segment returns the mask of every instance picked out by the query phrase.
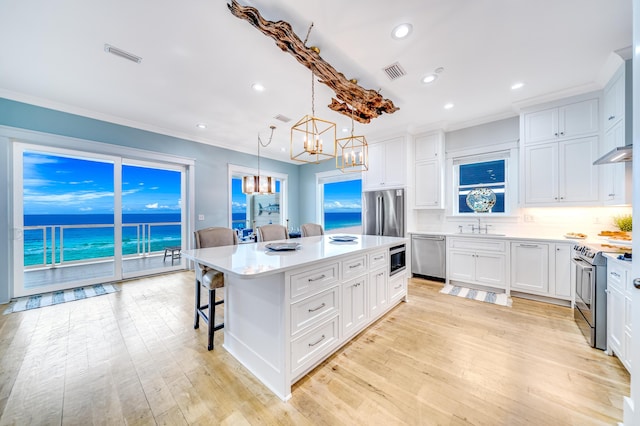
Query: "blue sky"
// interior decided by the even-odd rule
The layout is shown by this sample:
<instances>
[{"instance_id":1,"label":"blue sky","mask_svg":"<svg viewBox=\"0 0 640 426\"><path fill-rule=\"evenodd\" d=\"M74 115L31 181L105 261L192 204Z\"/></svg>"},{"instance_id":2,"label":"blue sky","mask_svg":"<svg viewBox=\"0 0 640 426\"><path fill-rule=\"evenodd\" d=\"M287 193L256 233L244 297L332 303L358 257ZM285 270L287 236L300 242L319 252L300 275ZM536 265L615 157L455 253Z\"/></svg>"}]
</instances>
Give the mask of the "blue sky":
<instances>
[{"instance_id":1,"label":"blue sky","mask_svg":"<svg viewBox=\"0 0 640 426\"><path fill-rule=\"evenodd\" d=\"M114 187L113 180L113 163L29 152L25 152L23 158L23 194L24 214L113 214ZM176 171L156 169L127 165L123 165L122 187L123 201L123 213L168 213L180 211L180 173Z\"/></svg>"},{"instance_id":2,"label":"blue sky","mask_svg":"<svg viewBox=\"0 0 640 426\"><path fill-rule=\"evenodd\" d=\"M361 180L356 180L326 184L324 189L325 197L324 207L326 212L361 212L361 199L362 187ZM233 179L232 184L232 212L240 213L246 211L246 195L241 192L241 179ZM279 192L279 181L278 183L277 190Z\"/></svg>"}]
</instances>

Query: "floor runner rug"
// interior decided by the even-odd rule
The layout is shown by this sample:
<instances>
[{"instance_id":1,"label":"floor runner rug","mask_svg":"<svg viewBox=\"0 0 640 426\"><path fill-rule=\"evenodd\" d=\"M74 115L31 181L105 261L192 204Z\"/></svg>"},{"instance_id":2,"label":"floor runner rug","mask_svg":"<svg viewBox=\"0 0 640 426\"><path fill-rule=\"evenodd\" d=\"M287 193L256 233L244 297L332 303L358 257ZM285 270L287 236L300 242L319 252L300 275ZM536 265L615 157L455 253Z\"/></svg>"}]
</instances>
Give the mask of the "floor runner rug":
<instances>
[{"instance_id":1,"label":"floor runner rug","mask_svg":"<svg viewBox=\"0 0 640 426\"><path fill-rule=\"evenodd\" d=\"M114 284L98 284L95 285L34 295L19 298L10 304L8 308L4 311L5 315L10 313L23 311L73 301L115 292L119 290Z\"/></svg>"},{"instance_id":2,"label":"floor runner rug","mask_svg":"<svg viewBox=\"0 0 640 426\"><path fill-rule=\"evenodd\" d=\"M458 286L453 286L447 283L440 291L440 293L456 296L483 302L495 304L503 306L511 306L512 302L510 298L504 293L498 293L474 289Z\"/></svg>"}]
</instances>

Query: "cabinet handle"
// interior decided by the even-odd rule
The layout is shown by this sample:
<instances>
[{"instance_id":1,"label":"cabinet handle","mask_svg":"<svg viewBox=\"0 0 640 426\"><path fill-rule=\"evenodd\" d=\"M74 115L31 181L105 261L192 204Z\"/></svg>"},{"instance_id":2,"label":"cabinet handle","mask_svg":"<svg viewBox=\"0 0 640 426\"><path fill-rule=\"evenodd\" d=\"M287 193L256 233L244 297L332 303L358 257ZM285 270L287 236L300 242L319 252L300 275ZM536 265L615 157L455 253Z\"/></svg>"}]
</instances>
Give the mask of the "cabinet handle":
<instances>
[{"instance_id":1,"label":"cabinet handle","mask_svg":"<svg viewBox=\"0 0 640 426\"><path fill-rule=\"evenodd\" d=\"M633 284L635 288L640 289L640 279L637 278L633 280Z\"/></svg>"},{"instance_id":2,"label":"cabinet handle","mask_svg":"<svg viewBox=\"0 0 640 426\"><path fill-rule=\"evenodd\" d=\"M558 135L557 131L556 133L553 134L557 137Z\"/></svg>"},{"instance_id":3,"label":"cabinet handle","mask_svg":"<svg viewBox=\"0 0 640 426\"><path fill-rule=\"evenodd\" d=\"M308 346L311 347L312 347L316 345L325 339L325 335L323 334L321 338L317 341L313 343L309 343Z\"/></svg>"},{"instance_id":4,"label":"cabinet handle","mask_svg":"<svg viewBox=\"0 0 640 426\"><path fill-rule=\"evenodd\" d=\"M326 277L325 273L320 276L315 278L309 278L308 281L309 282L317 281L322 279Z\"/></svg>"},{"instance_id":5,"label":"cabinet handle","mask_svg":"<svg viewBox=\"0 0 640 426\"><path fill-rule=\"evenodd\" d=\"M613 193L608 194L609 197L613 197L616 195Z\"/></svg>"},{"instance_id":6,"label":"cabinet handle","mask_svg":"<svg viewBox=\"0 0 640 426\"><path fill-rule=\"evenodd\" d=\"M380 260L384 258L384 255L376 257L375 256L374 260Z\"/></svg>"},{"instance_id":7,"label":"cabinet handle","mask_svg":"<svg viewBox=\"0 0 640 426\"><path fill-rule=\"evenodd\" d=\"M536 248L539 246L536 244L520 244L521 247L532 248Z\"/></svg>"},{"instance_id":8,"label":"cabinet handle","mask_svg":"<svg viewBox=\"0 0 640 426\"><path fill-rule=\"evenodd\" d=\"M608 119L609 121L614 119L616 117L613 115L611 116L609 116Z\"/></svg>"},{"instance_id":9,"label":"cabinet handle","mask_svg":"<svg viewBox=\"0 0 640 426\"><path fill-rule=\"evenodd\" d=\"M558 200L558 197L554 197L555 200Z\"/></svg>"},{"instance_id":10,"label":"cabinet handle","mask_svg":"<svg viewBox=\"0 0 640 426\"><path fill-rule=\"evenodd\" d=\"M400 289L402 286L402 284L397 285L399 286L394 287L394 290Z\"/></svg>"},{"instance_id":11,"label":"cabinet handle","mask_svg":"<svg viewBox=\"0 0 640 426\"><path fill-rule=\"evenodd\" d=\"M359 264L351 265L348 267L351 269L356 268L361 266L361 263L357 263Z\"/></svg>"},{"instance_id":12,"label":"cabinet handle","mask_svg":"<svg viewBox=\"0 0 640 426\"><path fill-rule=\"evenodd\" d=\"M620 278L620 274L617 273L613 271L611 271L610 274L611 275L615 277Z\"/></svg>"},{"instance_id":13,"label":"cabinet handle","mask_svg":"<svg viewBox=\"0 0 640 426\"><path fill-rule=\"evenodd\" d=\"M563 136L564 136L564 132L560 132L560 135Z\"/></svg>"},{"instance_id":14,"label":"cabinet handle","mask_svg":"<svg viewBox=\"0 0 640 426\"><path fill-rule=\"evenodd\" d=\"M564 198L565 197L560 197L560 200L563 200Z\"/></svg>"},{"instance_id":15,"label":"cabinet handle","mask_svg":"<svg viewBox=\"0 0 640 426\"><path fill-rule=\"evenodd\" d=\"M317 307L312 309L308 309L308 312L314 312L326 306L327 305L323 302L320 306Z\"/></svg>"}]
</instances>

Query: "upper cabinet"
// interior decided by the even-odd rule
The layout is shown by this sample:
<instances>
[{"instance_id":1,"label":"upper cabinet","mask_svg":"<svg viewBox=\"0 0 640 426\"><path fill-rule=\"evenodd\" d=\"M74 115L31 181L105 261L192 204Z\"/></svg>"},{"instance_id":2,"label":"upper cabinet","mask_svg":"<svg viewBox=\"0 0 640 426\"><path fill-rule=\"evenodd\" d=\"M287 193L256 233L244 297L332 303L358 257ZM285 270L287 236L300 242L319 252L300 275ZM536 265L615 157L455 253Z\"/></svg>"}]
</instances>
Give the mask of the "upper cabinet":
<instances>
[{"instance_id":1,"label":"upper cabinet","mask_svg":"<svg viewBox=\"0 0 640 426\"><path fill-rule=\"evenodd\" d=\"M594 166L593 162L598 158L600 148L598 98L585 96L554 104L552 107L543 107L526 112L521 118L521 127L520 156L521 204L525 206L584 205L598 205L600 201L599 166Z\"/></svg>"},{"instance_id":2,"label":"upper cabinet","mask_svg":"<svg viewBox=\"0 0 640 426\"><path fill-rule=\"evenodd\" d=\"M599 128L598 99L590 99L588 100L572 103L558 107L545 109L538 111L528 113L524 115L524 138L527 144L559 140L571 138L597 133Z\"/></svg>"},{"instance_id":3,"label":"upper cabinet","mask_svg":"<svg viewBox=\"0 0 640 426\"><path fill-rule=\"evenodd\" d=\"M625 68L623 64L606 86L604 90L604 104L603 119L605 132L625 118Z\"/></svg>"},{"instance_id":4,"label":"upper cabinet","mask_svg":"<svg viewBox=\"0 0 640 426\"><path fill-rule=\"evenodd\" d=\"M443 208L443 204L444 138L444 133L440 131L415 136L414 157L415 161L414 168L414 188L415 192L414 197L415 208L424 209L439 209Z\"/></svg>"},{"instance_id":5,"label":"upper cabinet","mask_svg":"<svg viewBox=\"0 0 640 426\"><path fill-rule=\"evenodd\" d=\"M628 124L627 119L630 115L630 111L625 111L626 95L626 66L622 65L604 88L604 109L603 113L604 135L599 155L603 155L616 148L626 145ZM632 180L630 163L614 163L599 165L601 184L601 197L605 205L626 205L632 203Z\"/></svg>"},{"instance_id":6,"label":"upper cabinet","mask_svg":"<svg viewBox=\"0 0 640 426\"><path fill-rule=\"evenodd\" d=\"M369 156L369 169L362 174L363 178L363 190L369 190L383 189L406 186L406 171L407 167L406 146L406 142L405 137L401 136L395 138L375 143L371 143L368 148Z\"/></svg>"}]
</instances>

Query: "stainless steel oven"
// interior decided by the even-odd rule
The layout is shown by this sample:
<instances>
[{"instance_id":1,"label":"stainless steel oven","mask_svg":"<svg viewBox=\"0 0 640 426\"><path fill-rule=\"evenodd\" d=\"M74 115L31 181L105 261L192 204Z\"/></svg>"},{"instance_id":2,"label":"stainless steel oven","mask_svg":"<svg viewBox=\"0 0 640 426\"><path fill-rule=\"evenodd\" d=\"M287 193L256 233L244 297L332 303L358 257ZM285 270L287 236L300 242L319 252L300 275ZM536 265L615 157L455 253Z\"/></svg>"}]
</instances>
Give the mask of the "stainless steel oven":
<instances>
[{"instance_id":1,"label":"stainless steel oven","mask_svg":"<svg viewBox=\"0 0 640 426\"><path fill-rule=\"evenodd\" d=\"M406 248L405 243L401 245L395 246L390 248L390 270L389 274L390 276L394 275L399 272L406 269Z\"/></svg>"},{"instance_id":2,"label":"stainless steel oven","mask_svg":"<svg viewBox=\"0 0 640 426\"><path fill-rule=\"evenodd\" d=\"M574 317L577 324L591 346L602 350L606 350L606 279L607 275L605 258L599 250L577 244L573 250L574 281L575 299Z\"/></svg>"}]
</instances>

